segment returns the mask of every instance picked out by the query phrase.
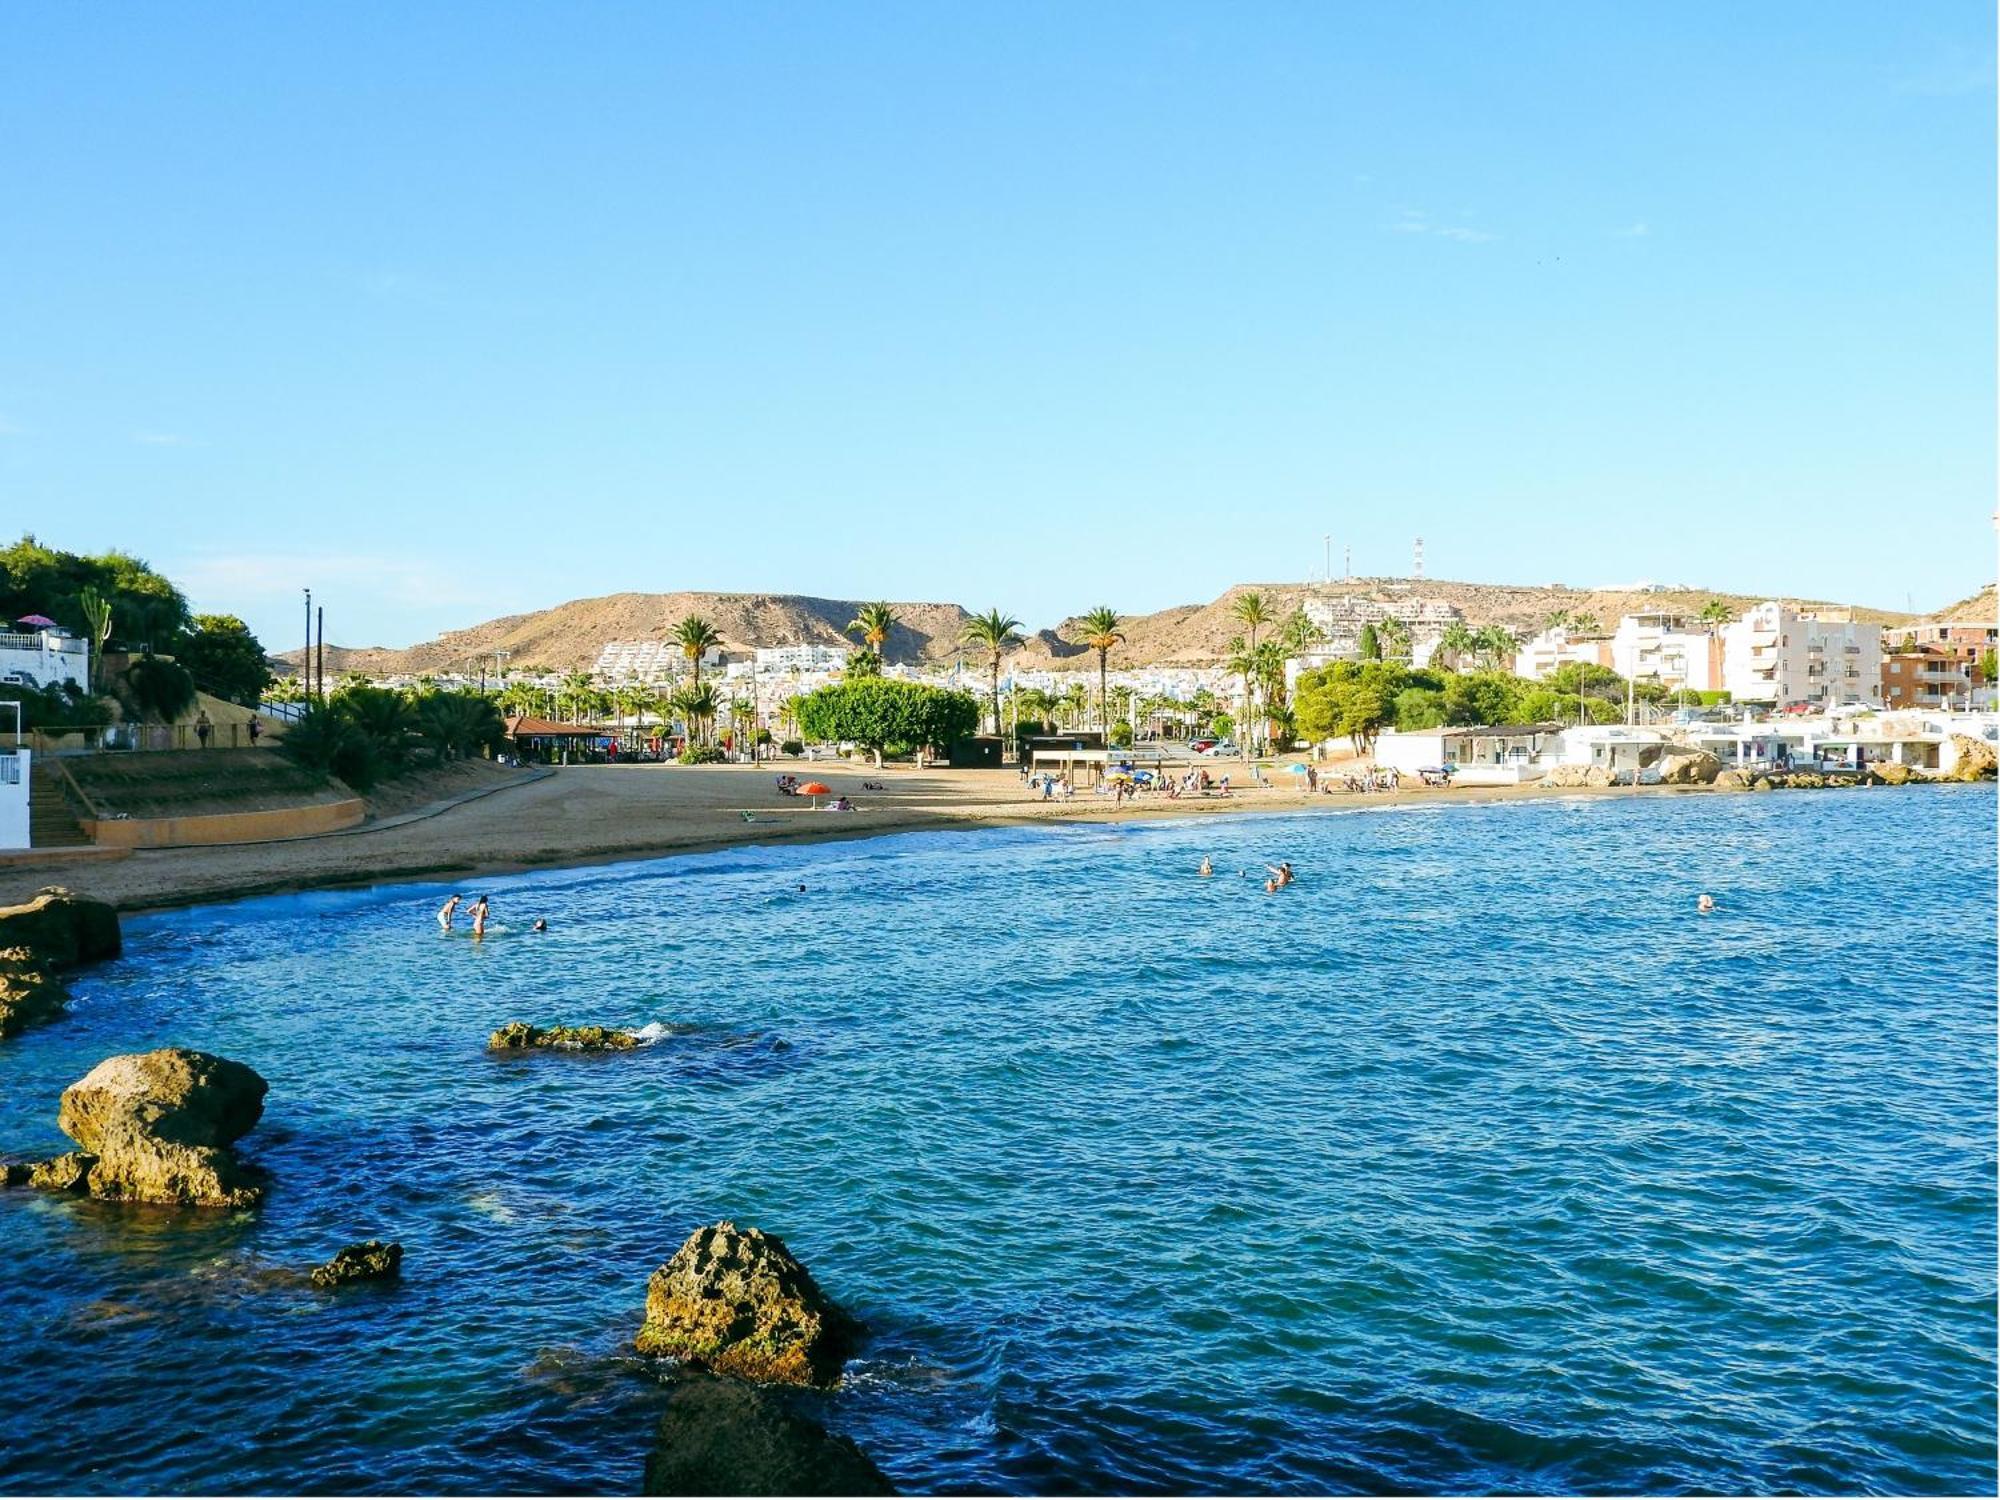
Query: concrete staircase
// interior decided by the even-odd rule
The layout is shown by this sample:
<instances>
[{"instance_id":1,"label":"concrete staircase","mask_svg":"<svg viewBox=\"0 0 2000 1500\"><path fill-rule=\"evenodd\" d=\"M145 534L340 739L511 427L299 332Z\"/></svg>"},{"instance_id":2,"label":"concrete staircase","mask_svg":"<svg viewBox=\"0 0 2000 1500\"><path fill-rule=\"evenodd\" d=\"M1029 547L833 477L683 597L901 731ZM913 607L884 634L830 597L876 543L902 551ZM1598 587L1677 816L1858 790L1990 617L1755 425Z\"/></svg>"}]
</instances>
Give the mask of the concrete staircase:
<instances>
[{"instance_id":1,"label":"concrete staircase","mask_svg":"<svg viewBox=\"0 0 2000 1500\"><path fill-rule=\"evenodd\" d=\"M35 849L89 846L89 842L64 794L61 772L37 763L30 766L30 845Z\"/></svg>"}]
</instances>

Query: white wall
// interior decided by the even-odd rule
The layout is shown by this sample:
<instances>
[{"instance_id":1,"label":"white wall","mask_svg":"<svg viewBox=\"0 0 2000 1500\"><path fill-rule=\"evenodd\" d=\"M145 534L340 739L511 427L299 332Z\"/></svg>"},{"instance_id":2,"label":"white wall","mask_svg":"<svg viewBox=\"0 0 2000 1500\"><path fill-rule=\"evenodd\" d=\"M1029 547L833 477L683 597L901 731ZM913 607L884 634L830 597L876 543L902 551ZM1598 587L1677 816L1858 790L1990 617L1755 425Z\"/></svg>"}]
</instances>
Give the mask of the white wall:
<instances>
[{"instance_id":1,"label":"white wall","mask_svg":"<svg viewBox=\"0 0 2000 1500\"><path fill-rule=\"evenodd\" d=\"M29 847L30 812L30 751L0 749L0 849L24 849Z\"/></svg>"},{"instance_id":2,"label":"white wall","mask_svg":"<svg viewBox=\"0 0 2000 1500\"><path fill-rule=\"evenodd\" d=\"M88 671L88 645L80 638L43 631L32 635L18 634L0 634L0 680L16 673L28 679L34 687L45 688L67 680L81 687L86 684Z\"/></svg>"}]
</instances>

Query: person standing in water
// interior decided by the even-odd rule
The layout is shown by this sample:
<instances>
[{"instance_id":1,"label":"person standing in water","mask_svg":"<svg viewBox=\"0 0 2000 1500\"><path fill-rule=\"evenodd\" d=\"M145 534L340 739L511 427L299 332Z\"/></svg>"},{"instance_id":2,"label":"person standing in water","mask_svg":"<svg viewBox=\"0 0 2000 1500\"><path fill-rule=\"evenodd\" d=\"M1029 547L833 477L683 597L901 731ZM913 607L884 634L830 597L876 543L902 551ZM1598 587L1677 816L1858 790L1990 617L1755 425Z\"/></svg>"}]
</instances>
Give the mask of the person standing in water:
<instances>
[{"instance_id":1,"label":"person standing in water","mask_svg":"<svg viewBox=\"0 0 2000 1500\"><path fill-rule=\"evenodd\" d=\"M483 894L477 898L472 907L472 934L475 939L483 939L489 913L489 902L487 897Z\"/></svg>"},{"instance_id":2,"label":"person standing in water","mask_svg":"<svg viewBox=\"0 0 2000 1500\"><path fill-rule=\"evenodd\" d=\"M443 905L437 913L437 919L441 930L448 933L452 930L455 914L461 900L460 894L453 894Z\"/></svg>"},{"instance_id":3,"label":"person standing in water","mask_svg":"<svg viewBox=\"0 0 2000 1500\"><path fill-rule=\"evenodd\" d=\"M1712 913L1715 909L1715 902L1712 895L1704 892L1699 895L1697 905L1698 913L1705 914Z\"/></svg>"},{"instance_id":4,"label":"person standing in water","mask_svg":"<svg viewBox=\"0 0 2000 1500\"><path fill-rule=\"evenodd\" d=\"M1212 863L1209 856L1203 855L1197 874L1201 877L1211 877L1213 873Z\"/></svg>"}]
</instances>

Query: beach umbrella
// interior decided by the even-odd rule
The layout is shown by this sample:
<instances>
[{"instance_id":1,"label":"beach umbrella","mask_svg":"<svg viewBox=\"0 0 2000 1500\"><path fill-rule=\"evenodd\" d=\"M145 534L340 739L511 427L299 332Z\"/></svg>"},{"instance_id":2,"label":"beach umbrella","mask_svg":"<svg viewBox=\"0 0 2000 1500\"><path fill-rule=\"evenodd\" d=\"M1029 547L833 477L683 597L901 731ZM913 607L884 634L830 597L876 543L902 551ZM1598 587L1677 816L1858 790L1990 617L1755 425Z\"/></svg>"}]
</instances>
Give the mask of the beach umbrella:
<instances>
[{"instance_id":1,"label":"beach umbrella","mask_svg":"<svg viewBox=\"0 0 2000 1500\"><path fill-rule=\"evenodd\" d=\"M17 624L42 628L57 628L57 622L47 616L39 614L32 614L18 619Z\"/></svg>"},{"instance_id":2,"label":"beach umbrella","mask_svg":"<svg viewBox=\"0 0 2000 1500\"><path fill-rule=\"evenodd\" d=\"M1289 773L1295 775L1303 775L1307 773L1308 768L1304 763L1294 762L1286 768Z\"/></svg>"},{"instance_id":3,"label":"beach umbrella","mask_svg":"<svg viewBox=\"0 0 2000 1500\"><path fill-rule=\"evenodd\" d=\"M809 781L799 788L800 793L814 798L814 809L817 810L817 797L823 795L830 795L831 789L820 781Z\"/></svg>"}]
</instances>

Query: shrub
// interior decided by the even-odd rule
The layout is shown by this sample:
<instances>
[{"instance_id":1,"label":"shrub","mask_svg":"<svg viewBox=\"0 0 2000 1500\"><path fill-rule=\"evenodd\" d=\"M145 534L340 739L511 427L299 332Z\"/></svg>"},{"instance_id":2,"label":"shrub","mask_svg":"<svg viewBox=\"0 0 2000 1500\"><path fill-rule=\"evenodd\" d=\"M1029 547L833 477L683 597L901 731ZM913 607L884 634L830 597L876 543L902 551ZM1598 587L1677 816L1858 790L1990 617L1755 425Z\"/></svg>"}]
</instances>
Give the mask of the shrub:
<instances>
[{"instance_id":1,"label":"shrub","mask_svg":"<svg viewBox=\"0 0 2000 1500\"><path fill-rule=\"evenodd\" d=\"M1110 744L1115 747L1130 747L1133 743L1133 726L1127 720L1120 720L1113 723L1110 730Z\"/></svg>"},{"instance_id":2,"label":"shrub","mask_svg":"<svg viewBox=\"0 0 2000 1500\"><path fill-rule=\"evenodd\" d=\"M148 655L132 662L125 672L123 680L132 706L141 718L152 718L164 723L172 723L196 704L197 696L194 681L186 670L169 659Z\"/></svg>"},{"instance_id":3,"label":"shrub","mask_svg":"<svg viewBox=\"0 0 2000 1500\"><path fill-rule=\"evenodd\" d=\"M803 754L804 746L802 741L795 738L783 740L780 746L780 750L784 755L795 757Z\"/></svg>"},{"instance_id":4,"label":"shrub","mask_svg":"<svg viewBox=\"0 0 2000 1500\"><path fill-rule=\"evenodd\" d=\"M794 714L806 738L834 742L848 741L878 751L891 744L945 748L973 733L979 722L979 706L971 694L877 677L866 677L833 684L794 700Z\"/></svg>"},{"instance_id":5,"label":"shrub","mask_svg":"<svg viewBox=\"0 0 2000 1500\"><path fill-rule=\"evenodd\" d=\"M696 745L690 744L680 752L676 758L677 764L688 765L715 764L724 762L726 757L723 751L718 747L710 745Z\"/></svg>"}]
</instances>

